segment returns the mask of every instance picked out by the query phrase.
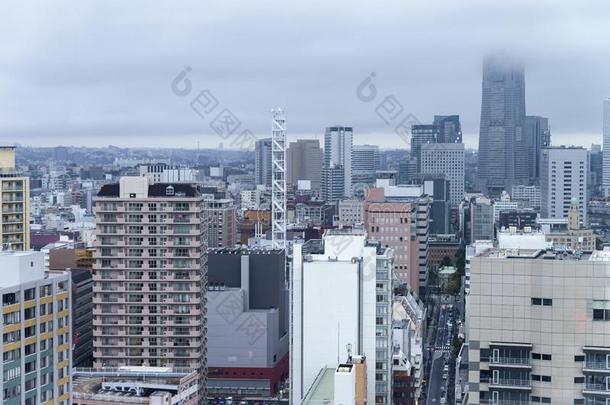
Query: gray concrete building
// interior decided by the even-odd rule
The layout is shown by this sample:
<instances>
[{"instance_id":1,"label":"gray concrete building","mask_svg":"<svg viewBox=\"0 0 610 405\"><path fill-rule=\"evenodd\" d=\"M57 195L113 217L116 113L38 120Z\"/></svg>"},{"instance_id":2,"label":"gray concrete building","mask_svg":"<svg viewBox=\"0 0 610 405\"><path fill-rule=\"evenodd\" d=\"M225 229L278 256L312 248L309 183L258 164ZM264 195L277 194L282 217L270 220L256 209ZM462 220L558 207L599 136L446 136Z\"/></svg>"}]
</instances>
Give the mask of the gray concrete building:
<instances>
[{"instance_id":1,"label":"gray concrete building","mask_svg":"<svg viewBox=\"0 0 610 405\"><path fill-rule=\"evenodd\" d=\"M512 250L488 249L470 260L470 290L467 303L469 378L468 404L526 404L541 403L564 404L607 404L610 397L610 303L608 292L610 285L610 251L597 251L586 253L570 254L565 251L516 249Z\"/></svg>"},{"instance_id":2,"label":"gray concrete building","mask_svg":"<svg viewBox=\"0 0 610 405\"><path fill-rule=\"evenodd\" d=\"M249 249L211 249L208 253L209 274L208 301L208 388L211 396L226 396L237 395L263 397L270 397L276 395L281 381L288 376L288 340L289 318L288 295L285 276L285 254L279 250Z\"/></svg>"}]
</instances>

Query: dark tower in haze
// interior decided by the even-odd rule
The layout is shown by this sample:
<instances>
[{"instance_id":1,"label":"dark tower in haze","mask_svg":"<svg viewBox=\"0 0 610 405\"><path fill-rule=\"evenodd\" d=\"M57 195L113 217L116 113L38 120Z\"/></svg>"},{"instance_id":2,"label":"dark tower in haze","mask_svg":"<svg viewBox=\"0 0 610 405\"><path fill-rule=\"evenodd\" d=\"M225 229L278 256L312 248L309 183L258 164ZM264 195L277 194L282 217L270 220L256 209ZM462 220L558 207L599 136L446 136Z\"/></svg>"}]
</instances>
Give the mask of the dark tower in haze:
<instances>
[{"instance_id":1,"label":"dark tower in haze","mask_svg":"<svg viewBox=\"0 0 610 405\"><path fill-rule=\"evenodd\" d=\"M529 173L527 146L525 134L525 83L523 66L519 63L503 54L498 54L485 58L483 66L482 95L479 147L479 186L483 192L493 196L499 195L502 190L511 190L512 184L523 184L528 181Z\"/></svg>"}]
</instances>

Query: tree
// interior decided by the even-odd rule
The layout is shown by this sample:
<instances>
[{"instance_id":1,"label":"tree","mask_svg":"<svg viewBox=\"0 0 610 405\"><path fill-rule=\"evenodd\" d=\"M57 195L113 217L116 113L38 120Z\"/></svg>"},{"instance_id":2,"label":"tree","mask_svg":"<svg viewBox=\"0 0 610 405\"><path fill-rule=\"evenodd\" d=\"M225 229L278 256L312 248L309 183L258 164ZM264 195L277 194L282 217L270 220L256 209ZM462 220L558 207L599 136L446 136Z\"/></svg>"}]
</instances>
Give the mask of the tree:
<instances>
[{"instance_id":1,"label":"tree","mask_svg":"<svg viewBox=\"0 0 610 405\"><path fill-rule=\"evenodd\" d=\"M446 256L445 255L442 259L441 264L440 262L440 267L445 267L454 265L450 257Z\"/></svg>"},{"instance_id":2,"label":"tree","mask_svg":"<svg viewBox=\"0 0 610 405\"><path fill-rule=\"evenodd\" d=\"M465 269L465 247L460 247L456 253L455 256L455 264L457 269L460 274L460 275L464 275Z\"/></svg>"}]
</instances>

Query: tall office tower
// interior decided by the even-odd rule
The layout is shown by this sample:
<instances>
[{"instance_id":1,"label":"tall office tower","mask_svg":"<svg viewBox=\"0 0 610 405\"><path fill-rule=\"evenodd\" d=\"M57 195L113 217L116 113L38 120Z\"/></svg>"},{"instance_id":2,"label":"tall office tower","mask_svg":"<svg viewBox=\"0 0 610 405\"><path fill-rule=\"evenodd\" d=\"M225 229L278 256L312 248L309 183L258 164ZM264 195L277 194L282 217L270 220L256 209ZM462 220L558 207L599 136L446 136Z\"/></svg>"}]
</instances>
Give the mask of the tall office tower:
<instances>
[{"instance_id":1,"label":"tall office tower","mask_svg":"<svg viewBox=\"0 0 610 405\"><path fill-rule=\"evenodd\" d=\"M318 140L308 139L300 139L295 142L291 142L287 151L287 181L290 187L296 187L299 180L307 180L311 181L311 188L314 190L320 190L322 179L322 150Z\"/></svg>"},{"instance_id":2,"label":"tall office tower","mask_svg":"<svg viewBox=\"0 0 610 405\"><path fill-rule=\"evenodd\" d=\"M603 195L602 189L603 167L603 155L601 145L597 144L592 144L589 153L589 200L593 197L602 197Z\"/></svg>"},{"instance_id":3,"label":"tall office tower","mask_svg":"<svg viewBox=\"0 0 610 405\"><path fill-rule=\"evenodd\" d=\"M579 147L566 147L562 146L543 149L541 157L541 214L543 218L566 218L573 201L577 202L580 208L581 224L587 224L588 191L588 154L586 149Z\"/></svg>"},{"instance_id":4,"label":"tall office tower","mask_svg":"<svg viewBox=\"0 0 610 405\"><path fill-rule=\"evenodd\" d=\"M379 147L376 145L354 145L352 152L352 176L354 177L364 175L374 175L376 171L380 169L380 160Z\"/></svg>"},{"instance_id":5,"label":"tall office tower","mask_svg":"<svg viewBox=\"0 0 610 405\"><path fill-rule=\"evenodd\" d=\"M29 178L20 175L16 167L15 158L15 147L9 146L0 146L0 202L1 206L0 213L0 239L2 247L20 251L24 251L29 250L30 246L29 202Z\"/></svg>"},{"instance_id":6,"label":"tall office tower","mask_svg":"<svg viewBox=\"0 0 610 405\"><path fill-rule=\"evenodd\" d=\"M465 150L463 143L439 143L437 144L427 144L422 146L421 153L421 171L422 175L443 175L449 180L450 194L449 192L451 207L457 207L464 198L465 169L464 168Z\"/></svg>"},{"instance_id":7,"label":"tall office tower","mask_svg":"<svg viewBox=\"0 0 610 405\"><path fill-rule=\"evenodd\" d=\"M272 183L272 142L271 138L263 138L265 139L260 139L255 142L255 183L258 185L263 185L271 187Z\"/></svg>"},{"instance_id":8,"label":"tall office tower","mask_svg":"<svg viewBox=\"0 0 610 405\"><path fill-rule=\"evenodd\" d=\"M415 224L416 220L416 205L410 202L398 202L386 201L384 197L384 190L379 188L369 189L364 206L365 227L370 239L380 242L382 246L393 249L394 255L394 273L402 283L408 283L414 291L419 292L419 260L418 251L419 245L417 237Z\"/></svg>"},{"instance_id":9,"label":"tall office tower","mask_svg":"<svg viewBox=\"0 0 610 405\"><path fill-rule=\"evenodd\" d=\"M95 200L96 224L96 241L94 259L94 367L145 366L181 367L200 371L200 388L205 389L207 352L206 347L206 289L207 269L205 252L207 240L203 195L196 186L181 183L171 184L164 183L150 184L144 177L123 177L118 184L103 185Z\"/></svg>"},{"instance_id":10,"label":"tall office tower","mask_svg":"<svg viewBox=\"0 0 610 405\"><path fill-rule=\"evenodd\" d=\"M479 154L478 179L481 190L491 196L497 196L504 190L510 189L513 184L525 184L528 178L528 158L525 135L525 88L524 69L520 64L503 55L495 55L486 58L483 65L482 96L479 144Z\"/></svg>"},{"instance_id":11,"label":"tall office tower","mask_svg":"<svg viewBox=\"0 0 610 405\"><path fill-rule=\"evenodd\" d=\"M471 232L470 239L471 243L481 240L494 240L494 207L491 201L484 197L477 197L472 199L470 206L470 228Z\"/></svg>"},{"instance_id":12,"label":"tall office tower","mask_svg":"<svg viewBox=\"0 0 610 405\"><path fill-rule=\"evenodd\" d=\"M610 131L610 98L606 98L603 103L603 172L603 186L604 196L610 196Z\"/></svg>"},{"instance_id":13,"label":"tall office tower","mask_svg":"<svg viewBox=\"0 0 610 405\"><path fill-rule=\"evenodd\" d=\"M365 231L351 230L332 230L328 229L322 241L311 240L303 245L294 245L293 272L290 278L291 285L290 372L290 402L297 405L303 402L319 374L336 368L347 355L350 347L354 355L365 355L369 366L366 371L366 404L392 404L391 376L392 368L392 251L368 242Z\"/></svg>"},{"instance_id":14,"label":"tall office tower","mask_svg":"<svg viewBox=\"0 0 610 405\"><path fill-rule=\"evenodd\" d=\"M462 143L462 136L461 125L459 115L450 115L446 116L442 115L435 115L433 123L438 129L438 137L437 142L442 143Z\"/></svg>"},{"instance_id":15,"label":"tall office tower","mask_svg":"<svg viewBox=\"0 0 610 405\"><path fill-rule=\"evenodd\" d=\"M558 251L526 249L499 250L491 248L470 259L470 293L466 302L469 369L469 383L468 404L523 404L541 403L564 404L606 404L609 397L610 343L610 300L607 292L610 287L610 250L571 254L563 249Z\"/></svg>"},{"instance_id":16,"label":"tall office tower","mask_svg":"<svg viewBox=\"0 0 610 405\"><path fill-rule=\"evenodd\" d=\"M70 404L72 356L71 319L70 315L71 299L70 276L66 273L58 273L45 275L44 254L39 252L0 252L0 267L3 271L0 287L3 309L3 320L0 324L0 333L3 337L2 347L3 361L0 365L0 372L3 377L0 381L0 389L3 394L3 404Z\"/></svg>"},{"instance_id":17,"label":"tall office tower","mask_svg":"<svg viewBox=\"0 0 610 405\"><path fill-rule=\"evenodd\" d=\"M327 127L325 133L323 176L323 187L322 194L324 199L328 202L336 202L336 191L342 188L344 197L349 197L352 193L352 160L353 132L352 127ZM343 185L334 184L341 176Z\"/></svg>"},{"instance_id":18,"label":"tall office tower","mask_svg":"<svg viewBox=\"0 0 610 405\"><path fill-rule=\"evenodd\" d=\"M424 124L420 125L413 125L411 131L411 146L410 155L412 159L415 159L416 163L416 172L417 174L421 173L421 153L422 145L433 143L437 143L439 136L439 127L433 124Z\"/></svg>"},{"instance_id":19,"label":"tall office tower","mask_svg":"<svg viewBox=\"0 0 610 405\"><path fill-rule=\"evenodd\" d=\"M225 198L221 199L215 199L213 195L206 195L204 198L203 210L208 222L208 247L223 247L234 248L237 242L237 222L236 207L233 200Z\"/></svg>"},{"instance_id":20,"label":"tall office tower","mask_svg":"<svg viewBox=\"0 0 610 405\"><path fill-rule=\"evenodd\" d=\"M528 157L528 171L529 179L537 185L540 177L540 158L542 149L551 146L551 135L548 123L548 118L537 116L526 116L525 121L525 127L526 145Z\"/></svg>"}]
</instances>

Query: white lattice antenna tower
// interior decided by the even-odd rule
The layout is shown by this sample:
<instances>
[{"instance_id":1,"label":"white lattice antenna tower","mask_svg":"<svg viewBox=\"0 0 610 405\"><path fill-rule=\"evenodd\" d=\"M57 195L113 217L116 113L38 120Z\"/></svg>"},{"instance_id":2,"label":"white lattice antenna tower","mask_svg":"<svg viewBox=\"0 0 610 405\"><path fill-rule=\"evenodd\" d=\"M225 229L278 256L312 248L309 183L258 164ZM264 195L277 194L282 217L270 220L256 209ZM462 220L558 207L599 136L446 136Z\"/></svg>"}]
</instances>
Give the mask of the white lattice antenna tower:
<instances>
[{"instance_id":1,"label":"white lattice antenna tower","mask_svg":"<svg viewBox=\"0 0 610 405\"><path fill-rule=\"evenodd\" d=\"M272 110L272 247L278 249L286 249L286 162L285 158L286 152L286 125L284 112L281 108Z\"/></svg>"}]
</instances>

